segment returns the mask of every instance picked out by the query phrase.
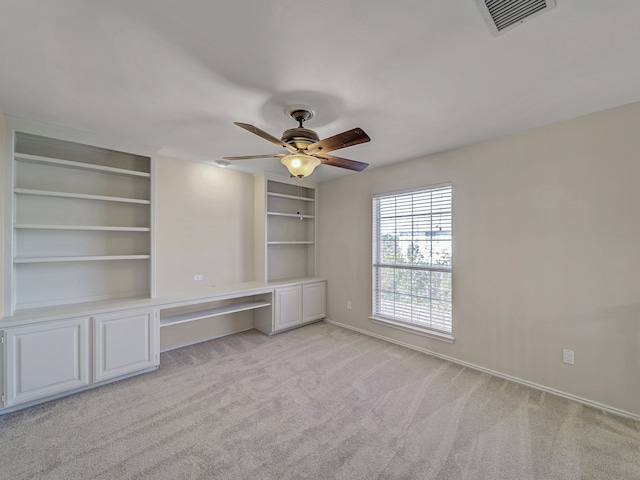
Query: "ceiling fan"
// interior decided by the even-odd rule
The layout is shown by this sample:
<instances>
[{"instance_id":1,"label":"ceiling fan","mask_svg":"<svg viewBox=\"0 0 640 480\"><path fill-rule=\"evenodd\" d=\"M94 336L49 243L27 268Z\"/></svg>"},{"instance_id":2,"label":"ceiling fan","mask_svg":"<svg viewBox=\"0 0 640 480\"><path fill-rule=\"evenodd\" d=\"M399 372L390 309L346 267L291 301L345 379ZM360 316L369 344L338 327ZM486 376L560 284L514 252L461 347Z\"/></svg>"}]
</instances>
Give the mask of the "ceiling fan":
<instances>
[{"instance_id":1,"label":"ceiling fan","mask_svg":"<svg viewBox=\"0 0 640 480\"><path fill-rule=\"evenodd\" d=\"M228 157L224 157L225 160L239 160L263 158L281 158L281 163L286 166L292 177L302 178L311 174L318 165L323 164L358 171L364 170L369 164L326 154L328 152L371 141L370 137L360 128L355 128L321 140L314 131L303 127L303 123L313 117L314 113L309 107L302 105L291 105L284 110L286 114L299 123L298 127L286 130L279 139L250 124L234 122L238 126L263 138L287 150L287 153Z\"/></svg>"}]
</instances>

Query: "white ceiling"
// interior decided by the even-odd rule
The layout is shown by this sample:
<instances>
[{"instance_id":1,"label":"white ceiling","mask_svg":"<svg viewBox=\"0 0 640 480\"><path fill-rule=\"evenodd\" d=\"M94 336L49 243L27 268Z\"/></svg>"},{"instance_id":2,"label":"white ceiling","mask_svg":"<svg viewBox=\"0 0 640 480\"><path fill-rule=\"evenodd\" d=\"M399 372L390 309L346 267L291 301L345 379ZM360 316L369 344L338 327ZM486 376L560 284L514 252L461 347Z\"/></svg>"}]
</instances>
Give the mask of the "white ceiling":
<instances>
[{"instance_id":1,"label":"white ceiling","mask_svg":"<svg viewBox=\"0 0 640 480\"><path fill-rule=\"evenodd\" d=\"M640 0L557 0L557 7L499 36L492 36L474 0L0 0L0 109L4 113L116 137L158 147L161 155L207 163L231 156L281 152L278 147L233 125L234 121L248 122L276 136L296 125L282 111L293 102L310 105L317 115L306 125L324 138L354 127L362 127L373 141L334 152L338 156L370 163L371 168L640 100ZM231 169L286 173L277 159L234 162ZM318 182L355 172L321 165L310 178Z\"/></svg>"}]
</instances>

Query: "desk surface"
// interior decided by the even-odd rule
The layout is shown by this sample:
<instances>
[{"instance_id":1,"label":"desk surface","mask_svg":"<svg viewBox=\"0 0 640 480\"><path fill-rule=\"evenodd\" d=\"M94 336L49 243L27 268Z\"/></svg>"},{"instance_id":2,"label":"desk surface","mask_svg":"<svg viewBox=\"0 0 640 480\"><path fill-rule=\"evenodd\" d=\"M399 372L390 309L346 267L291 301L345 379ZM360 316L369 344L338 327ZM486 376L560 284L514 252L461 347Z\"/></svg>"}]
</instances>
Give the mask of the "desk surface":
<instances>
[{"instance_id":1,"label":"desk surface","mask_svg":"<svg viewBox=\"0 0 640 480\"><path fill-rule=\"evenodd\" d=\"M152 298L121 299L80 303L29 309L16 312L13 316L3 317L0 321L0 329L13 326L22 325L72 317L88 316L124 310L139 308L171 308L234 298L251 295L257 295L272 292L275 288L324 281L320 278L299 278L284 281L267 283L255 282L246 282L213 286L204 286Z\"/></svg>"}]
</instances>

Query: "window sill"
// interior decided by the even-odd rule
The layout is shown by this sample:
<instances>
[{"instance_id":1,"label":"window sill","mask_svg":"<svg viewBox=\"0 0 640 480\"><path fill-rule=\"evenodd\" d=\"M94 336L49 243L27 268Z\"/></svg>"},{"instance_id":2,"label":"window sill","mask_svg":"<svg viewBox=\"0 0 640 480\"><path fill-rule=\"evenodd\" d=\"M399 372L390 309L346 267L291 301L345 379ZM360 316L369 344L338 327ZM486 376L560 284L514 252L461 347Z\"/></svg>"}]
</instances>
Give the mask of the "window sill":
<instances>
[{"instance_id":1,"label":"window sill","mask_svg":"<svg viewBox=\"0 0 640 480\"><path fill-rule=\"evenodd\" d=\"M416 334L448 343L454 343L454 339L453 335L428 329L427 328L382 317L371 316L369 318L372 322L401 330L407 332Z\"/></svg>"}]
</instances>

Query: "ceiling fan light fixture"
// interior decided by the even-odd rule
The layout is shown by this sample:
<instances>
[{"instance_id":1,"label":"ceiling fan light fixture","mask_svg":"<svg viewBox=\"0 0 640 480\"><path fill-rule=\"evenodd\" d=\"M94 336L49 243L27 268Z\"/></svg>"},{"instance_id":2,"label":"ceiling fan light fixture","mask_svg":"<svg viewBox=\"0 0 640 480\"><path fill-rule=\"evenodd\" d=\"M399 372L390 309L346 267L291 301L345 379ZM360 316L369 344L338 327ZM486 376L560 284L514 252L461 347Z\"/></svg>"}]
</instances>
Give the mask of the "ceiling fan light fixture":
<instances>
[{"instance_id":1,"label":"ceiling fan light fixture","mask_svg":"<svg viewBox=\"0 0 640 480\"><path fill-rule=\"evenodd\" d=\"M317 166L321 164L338 167L354 171L363 171L369 163L359 162L326 154L335 150L368 142L372 139L360 128L355 128L321 140L315 131L303 127L304 122L313 117L314 112L304 105L291 105L285 110L286 114L299 123L298 127L287 130L278 138L250 124L238 122L233 123L238 126L276 145L285 149L287 153L230 157L224 157L225 160L242 160L262 158L281 158L281 162L288 170L291 176L302 178L311 175Z\"/></svg>"},{"instance_id":2,"label":"ceiling fan light fixture","mask_svg":"<svg viewBox=\"0 0 640 480\"><path fill-rule=\"evenodd\" d=\"M302 178L310 175L321 162L318 158L308 155L296 153L296 154L287 155L281 159L281 163L286 167L291 175L297 177Z\"/></svg>"}]
</instances>

